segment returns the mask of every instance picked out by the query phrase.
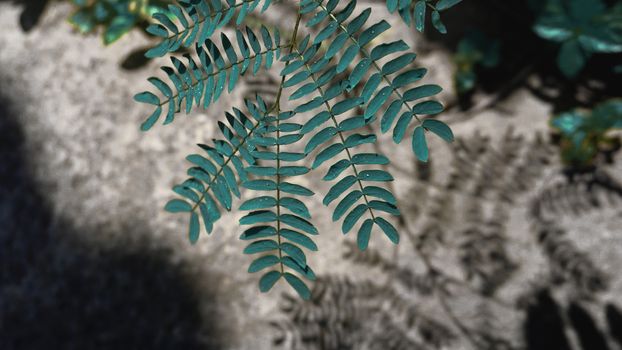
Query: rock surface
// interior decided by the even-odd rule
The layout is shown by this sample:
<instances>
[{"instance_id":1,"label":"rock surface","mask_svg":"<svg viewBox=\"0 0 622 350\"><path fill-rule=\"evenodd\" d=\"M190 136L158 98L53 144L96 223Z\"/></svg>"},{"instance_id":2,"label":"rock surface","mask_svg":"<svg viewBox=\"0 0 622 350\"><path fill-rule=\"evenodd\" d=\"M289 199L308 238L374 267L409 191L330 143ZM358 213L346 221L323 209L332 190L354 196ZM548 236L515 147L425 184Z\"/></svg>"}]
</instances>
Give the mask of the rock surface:
<instances>
[{"instance_id":1,"label":"rock surface","mask_svg":"<svg viewBox=\"0 0 622 350\"><path fill-rule=\"evenodd\" d=\"M560 204L542 194L565 182L554 150L547 145L548 106L527 93L519 91L498 110L487 110L471 118L457 111L443 114L467 149L480 145L485 150L469 173L454 161L467 151L432 139L432 179L422 181L422 167L417 167L408 142L396 148L387 136L380 139L379 149L393 160L394 188L408 224L401 227L403 242L397 251L378 233L369 245L393 266L384 268L376 262L371 265L343 257L354 237L344 237L330 220L317 220L319 253L309 255L310 264L321 278L316 290L333 288L331 294L316 296L319 304L301 304L296 300L283 302L282 292L291 293L280 285L268 295L257 292L257 276L245 273L250 259L241 254L245 244L239 241L238 212L226 214L210 237L202 236L195 247L187 243L185 218L165 213L161 208L171 196L170 186L182 180L187 165L183 157L195 151L195 144L217 136L216 120L231 106L240 105L244 85L207 110L180 117L175 124L142 134L137 127L150 110L132 101L133 94L149 88L146 80L164 60L150 63L144 68L130 72L118 67L121 59L150 41L135 31L106 48L96 36L80 37L65 21L71 9L64 4L51 6L34 29L25 34L18 25L19 7L0 2L0 132L1 144L0 227L0 344L9 349L43 348L56 342L63 348L179 348L272 349L274 339L282 338L282 347L291 348L296 334L312 334L311 340L303 343L310 348L382 349L400 340L405 349L414 344L450 349L483 348L485 330L506 342L508 347L539 349L537 336L546 337L547 323L532 325L558 307L566 326L557 326L576 348L586 334L578 324L592 321L613 349L616 345L612 319L622 303L621 195L603 189L596 209L579 195L558 193ZM431 71L425 81L451 87L451 64L447 54L432 48L423 38L410 33L404 37L417 50L428 51L417 59ZM414 241L449 281L445 291L424 291L418 283L429 279ZM331 212L317 195L307 203L315 218L328 218ZM323 168L302 181L320 194L330 186L321 180ZM552 229L567 243L551 243L548 251L539 232ZM602 171L618 181L622 180L620 161ZM539 172L522 191L514 188L529 175L519 165ZM467 184L457 189L447 189L452 171ZM532 209L541 200L545 218L534 219ZM569 266L554 267L559 257L554 254L569 256ZM547 162L538 166L529 156L541 152ZM580 286L576 274L595 278ZM440 207L442 220L434 218L435 207ZM371 288L370 297L356 288ZM538 132L545 142L535 143ZM419 238L410 241L408 231ZM511 152L518 152L513 164Z\"/></svg>"}]
</instances>

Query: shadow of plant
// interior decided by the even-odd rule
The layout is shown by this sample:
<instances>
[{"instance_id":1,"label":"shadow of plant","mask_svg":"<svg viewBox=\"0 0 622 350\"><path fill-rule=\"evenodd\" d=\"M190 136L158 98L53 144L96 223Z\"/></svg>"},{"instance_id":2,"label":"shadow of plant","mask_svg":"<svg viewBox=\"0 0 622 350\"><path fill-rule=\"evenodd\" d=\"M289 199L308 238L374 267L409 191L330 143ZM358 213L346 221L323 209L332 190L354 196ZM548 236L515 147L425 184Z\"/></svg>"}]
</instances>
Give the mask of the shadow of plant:
<instances>
[{"instance_id":1,"label":"shadow of plant","mask_svg":"<svg viewBox=\"0 0 622 350\"><path fill-rule=\"evenodd\" d=\"M506 350L513 349L609 349L610 343L619 338L622 318L616 307L604 297L617 271L605 270L572 238L572 228L564 225L564 218L579 219L592 212L615 212L622 200L622 185L604 169L581 177L569 178L554 161L555 151L541 136L528 139L509 130L500 139L494 141L478 132L454 143L450 164L441 168L418 163L415 175L410 168L403 171L418 178L412 191L416 201L402 203L410 214L399 224L404 241L399 245L405 260L371 247L361 253L354 243L347 243L346 258L359 268L367 269L366 279L358 280L354 274L343 276L331 274L319 276L308 302L286 297L280 308L285 317L273 323L276 333L273 343L287 349L438 349L457 348ZM606 330L594 320L605 313L609 324ZM532 241L530 253L525 252L526 240ZM577 335L569 341L567 333ZM435 170L444 172L436 178ZM559 292L554 297L548 290ZM412 246L414 253L405 252Z\"/></svg>"}]
</instances>

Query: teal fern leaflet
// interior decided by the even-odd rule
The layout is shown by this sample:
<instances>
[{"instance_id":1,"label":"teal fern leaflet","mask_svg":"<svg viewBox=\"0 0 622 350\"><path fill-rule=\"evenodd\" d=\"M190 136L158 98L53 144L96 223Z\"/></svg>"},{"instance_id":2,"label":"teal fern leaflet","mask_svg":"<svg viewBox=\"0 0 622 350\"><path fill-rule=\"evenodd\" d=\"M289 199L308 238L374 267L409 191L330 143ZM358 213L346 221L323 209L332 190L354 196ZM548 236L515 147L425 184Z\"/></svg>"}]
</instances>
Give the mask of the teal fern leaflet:
<instances>
[{"instance_id":1,"label":"teal fern leaflet","mask_svg":"<svg viewBox=\"0 0 622 350\"><path fill-rule=\"evenodd\" d=\"M318 235L318 231L310 221L311 215L306 205L295 196L310 196L315 194L305 187L291 183L286 179L306 174L309 170L306 166L286 165L303 159L306 154L294 152L284 152L281 148L300 140L300 134L296 132L303 126L296 123L284 122L294 115L293 111L280 113L277 108L276 115L266 118L256 137L262 140L258 142L269 149L253 152L257 159L274 163L274 166L251 166L246 170L260 179L245 181L244 186L250 190L268 192L272 195L257 196L245 201L239 209L252 211L240 219L240 225L254 225L245 231L240 238L244 240L255 240L244 249L244 254L268 253L254 260L247 270L252 273L267 269L271 270L264 273L259 282L260 290L267 293L282 276L305 300L310 298L309 288L296 274L309 280L315 280L315 274L308 265L306 255L302 248L313 251L318 248L309 235Z\"/></svg>"},{"instance_id":2,"label":"teal fern leaflet","mask_svg":"<svg viewBox=\"0 0 622 350\"><path fill-rule=\"evenodd\" d=\"M146 53L146 57L158 57L177 50L182 47L189 47L196 43L202 43L220 29L231 22L235 18L236 25L241 25L248 14L254 11L259 5L261 0L227 0L224 4L219 0L180 0L178 5L168 5L169 13L157 13L152 17L158 22L147 27L148 32L162 39L160 43ZM263 0L264 3L261 12L265 11L271 4L271 0Z\"/></svg>"},{"instance_id":3,"label":"teal fern leaflet","mask_svg":"<svg viewBox=\"0 0 622 350\"><path fill-rule=\"evenodd\" d=\"M193 105L200 106L207 108L213 102L217 101L225 89L230 92L235 88L240 76L245 74L249 68L254 76L262 66L268 69L272 66L274 59L279 57L281 49L280 38L278 30L272 36L267 28L262 26L261 31L263 46L259 38L248 26L244 32L236 30L236 37L240 55L237 54L230 39L222 32L220 37L225 55L211 39L206 39L203 46L196 45L196 52L200 60L199 64L189 55L183 55L187 64L173 56L171 58L174 67L167 66L162 68L172 83L172 87L157 77L148 78L163 96L162 99L150 92L144 92L134 96L137 101L155 105L155 109L151 116L145 120L141 127L145 131L149 129L159 120L165 106L168 111L163 124L173 123L176 114L181 108L184 101L186 114L192 110Z\"/></svg>"},{"instance_id":4,"label":"teal fern leaflet","mask_svg":"<svg viewBox=\"0 0 622 350\"><path fill-rule=\"evenodd\" d=\"M418 31L423 32L425 27L426 17L426 12L430 10L432 24L437 31L443 34L447 34L447 30L441 19L441 12L449 9L461 2L463 0L386 0L387 9L392 13L397 12L406 24L409 25L413 24Z\"/></svg>"},{"instance_id":5,"label":"teal fern leaflet","mask_svg":"<svg viewBox=\"0 0 622 350\"><path fill-rule=\"evenodd\" d=\"M172 189L179 197L168 202L166 210L189 214L188 236L192 244L199 239L201 229L210 234L223 209L228 211L235 207L238 198L248 197L238 209L249 212L240 219L240 225L246 227L239 238L250 242L243 253L256 256L248 268L249 273L262 272L258 282L261 292L269 291L278 281L284 281L303 298L309 298L308 282L316 276L308 263L307 252L319 249L311 237L318 233L304 200L314 195L311 190L296 183L295 178L321 170L325 181L331 182L330 188L323 196L323 204L332 207L332 220L341 222L341 231L345 234L355 230L359 249L366 250L375 229L396 244L400 241L395 222L400 213L396 197L384 186L394 178L388 170L389 159L384 155L367 151L368 147L377 141L375 126L383 133L392 131L395 144L410 136L413 151L418 160L427 161L430 156L426 136L430 131L449 143L453 140L453 132L444 122L430 117L442 112L443 106L434 98L442 89L432 84L417 85L426 74L426 69L413 66L416 56L403 40L379 43L378 37L391 28L386 20L368 25L371 9L359 10L355 0L341 4L339 0L304 0L299 3L295 25L282 44L279 29L261 25L259 31L242 26L248 13L258 7L259 1L227 1L226 5L204 0L180 1L180 7L169 7L172 16L154 15L159 23L148 29L163 40L147 55L158 56L169 54L181 47L194 48L194 52L178 58L171 55L172 66L162 68L169 82L156 77L149 78L156 91L137 94L134 99L156 107L142 125L143 131L152 128L166 113L162 125L173 122L177 114L211 106L225 91L232 92L244 76L276 68L280 79L275 101L267 103L258 95L255 102L245 101L244 111L236 108L217 124L225 138L200 145L201 152L186 157L194 165L188 171L189 178ZM219 31L236 17L235 40ZM454 5L459 1L449 2L440 0L436 7ZM293 106L285 109L284 95ZM300 28L307 28L309 34L299 34ZM271 1L265 1L262 10L267 9Z\"/></svg>"},{"instance_id":6,"label":"teal fern leaflet","mask_svg":"<svg viewBox=\"0 0 622 350\"><path fill-rule=\"evenodd\" d=\"M255 158L251 154L255 149L254 135L262 125L267 115L263 101L259 100L259 107L253 105L250 101L246 101L247 108L251 115L252 119L235 107L234 114L226 113L226 118L230 127L219 121L220 129L225 137L225 140L214 140L212 146L199 144L204 154L191 154L186 159L195 166L186 171L190 178L172 189L184 199L174 199L168 202L165 209L171 212L190 212L189 240L194 243L198 240L200 227L200 215L206 233L211 233L214 224L221 216L219 205L229 211L232 207L232 197L241 197L237 179L243 182L248 181L246 168L255 164Z\"/></svg>"},{"instance_id":7,"label":"teal fern leaflet","mask_svg":"<svg viewBox=\"0 0 622 350\"><path fill-rule=\"evenodd\" d=\"M359 228L357 240L361 249L367 248L373 223L378 224L393 243L398 243L399 237L395 228L388 221L377 215L380 210L390 214L400 215L395 205L396 200L389 191L373 186L363 186L368 182L384 182L393 180L392 176L383 170L358 170L356 166L386 164L390 161L382 155L365 153L352 154L356 146L376 141L375 135L365 135L354 133L346 138L345 133L362 128L374 119L358 115L339 121L337 117L362 104L361 97L345 99L331 106L331 99L341 95L345 86L350 85L348 81L337 82L324 91L322 82L331 80L317 78L308 61L317 50L317 46L311 46L303 53L299 52L302 47L295 48L296 59L292 65L301 67L302 72L294 75L302 74L311 79L311 83L317 94L312 100L297 107L297 111L307 111L318 105L326 108L310 119L301 129L302 133L314 133L305 146L305 153L310 154L317 149L322 149L315 157L312 164L313 169L345 153L346 158L335 161L324 177L326 181L335 180L347 169L352 169L352 174L344 177L332 186L324 198L323 203L328 205L345 193L350 192L338 203L333 216L333 221L339 220L343 215L342 231L346 235L366 212L370 215ZM326 72L336 72L337 68L332 66ZM369 199L375 194L381 194L377 200ZM338 138L338 142L330 143L334 138ZM324 57L318 62L326 62ZM349 191L355 185L357 189ZM355 204L362 199L363 203ZM374 188L382 190L374 192ZM280 74L287 70L289 65Z\"/></svg>"}]
</instances>

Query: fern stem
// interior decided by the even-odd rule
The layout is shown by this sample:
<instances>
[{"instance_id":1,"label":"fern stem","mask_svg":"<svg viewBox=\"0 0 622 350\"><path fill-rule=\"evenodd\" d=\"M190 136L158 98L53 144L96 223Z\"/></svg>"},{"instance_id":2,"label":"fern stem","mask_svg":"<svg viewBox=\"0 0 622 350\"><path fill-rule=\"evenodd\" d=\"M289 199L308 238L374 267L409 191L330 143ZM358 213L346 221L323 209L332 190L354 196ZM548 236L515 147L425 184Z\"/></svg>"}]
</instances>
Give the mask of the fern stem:
<instances>
[{"instance_id":1,"label":"fern stem","mask_svg":"<svg viewBox=\"0 0 622 350\"><path fill-rule=\"evenodd\" d=\"M324 12L325 12L331 17L334 22L338 24L340 29L344 32L353 43L359 47L359 51L364 57L369 59L377 72L381 75L382 79L386 82L393 92L401 102L402 105L406 106L411 112L413 109L408 102L403 100L403 97L399 90L395 89L386 75L383 74L381 69L377 63L376 60L372 60L370 55L359 43L357 39L353 37L349 31L338 20L322 3L322 0L312 0L317 2ZM413 113L413 115L421 125L422 122L417 114Z\"/></svg>"},{"instance_id":2,"label":"fern stem","mask_svg":"<svg viewBox=\"0 0 622 350\"><path fill-rule=\"evenodd\" d=\"M324 92L321 86L318 85L316 89L320 94L335 126L341 142L343 144L347 154L350 165L352 168L363 197L367 206L367 208L372 218L375 223L375 216L372 209L369 205L369 201L366 194L364 192L364 187L359 177L359 174L355 164L352 161L352 157L349 148L345 147L345 139L343 136L343 132L339 130L339 124L333 112L332 113L332 108L328 102L325 98ZM310 76L314 83L317 85L317 81L315 77L315 73L312 73L310 66L306 62L304 65L307 70L310 74ZM304 60L301 52L296 48L294 48L300 59Z\"/></svg>"},{"instance_id":3,"label":"fern stem","mask_svg":"<svg viewBox=\"0 0 622 350\"><path fill-rule=\"evenodd\" d=\"M219 169L216 175L212 176L212 180L208 183L206 189L201 193L201 197L199 199L194 205L191 210L193 213L199 205L203 200L209 191L216 180L222 173L224 169L230 162L233 157L235 157L241 147L246 144L246 142L248 139L261 124L261 120L258 120L256 124L250 129L246 136L243 137L238 146L236 146ZM270 110L263 115L262 120L268 115Z\"/></svg>"},{"instance_id":4,"label":"fern stem","mask_svg":"<svg viewBox=\"0 0 622 350\"><path fill-rule=\"evenodd\" d=\"M252 60L259 56L263 55L269 52L274 52L279 49L287 48L287 45L282 45L280 46L276 46L270 49L265 50L260 52L261 53L251 55L247 58L231 63L223 68L208 74L204 76L202 74L201 79L197 79L192 85L186 85L183 81L182 83L185 89L182 91L187 92L196 87L199 83L204 81L219 74L223 71L227 71L233 67L241 64L247 60ZM162 106L169 103L172 99L174 101L181 94L178 92L171 97L158 104L158 106ZM197 106L200 104L197 102Z\"/></svg>"},{"instance_id":5,"label":"fern stem","mask_svg":"<svg viewBox=\"0 0 622 350\"><path fill-rule=\"evenodd\" d=\"M280 112L280 101L285 80L287 75L282 76L273 109L276 109L276 125L277 127L276 132L277 148L276 153L277 157L276 162L276 192L277 224L277 238L279 262L281 275L284 275L284 265L282 261L281 236L281 199L280 182L281 184L280 165L281 162L280 157L280 120L279 116ZM298 13L293 32L288 48L290 53L295 46L299 26L302 15ZM286 62L286 67L290 64L290 60Z\"/></svg>"}]
</instances>

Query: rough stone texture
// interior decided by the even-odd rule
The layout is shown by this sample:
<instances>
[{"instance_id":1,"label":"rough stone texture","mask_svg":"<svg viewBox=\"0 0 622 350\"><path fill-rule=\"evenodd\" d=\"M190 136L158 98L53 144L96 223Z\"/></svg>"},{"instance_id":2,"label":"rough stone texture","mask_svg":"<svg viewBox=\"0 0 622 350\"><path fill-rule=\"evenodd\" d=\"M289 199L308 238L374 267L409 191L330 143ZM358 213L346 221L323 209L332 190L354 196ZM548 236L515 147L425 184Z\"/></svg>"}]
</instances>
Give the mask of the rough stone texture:
<instances>
[{"instance_id":1,"label":"rough stone texture","mask_svg":"<svg viewBox=\"0 0 622 350\"><path fill-rule=\"evenodd\" d=\"M149 44L137 31L106 48L97 37L80 37L64 22L70 7L61 4L51 7L32 31L24 34L18 26L19 8L0 2L0 112L2 188L0 233L2 273L0 280L0 343L2 348L38 348L57 342L63 348L197 348L270 349L279 332L267 322L274 319L286 323L290 315L278 307L284 287L278 286L269 294L258 293L256 276L245 273L249 258L241 254L244 244L239 241L238 213L234 211L220 220L210 238L203 235L195 247L187 244L185 218L165 213L161 208L171 195L170 186L184 178L186 155L194 151L195 144L216 137L216 121L230 105L239 104L244 86L206 111L180 117L174 124L142 134L137 127L150 110L132 101L133 94L148 88L146 80L165 61L152 62L141 70L125 71L118 67L120 60L136 48ZM618 267L622 264L620 198L597 209L574 214L566 209L554 218L578 251L584 252L597 269L604 272L608 284L602 292L577 297L578 287L570 283L550 284L550 262L538 244L529 213L531 202L554 182L564 182L553 150L548 151L550 165L544 166L541 176L509 206L503 230L503 246L515 268L511 274L502 268L500 273L506 277L492 297L480 291L476 281L468 280L457 256L464 228L468 225L467 210L473 202L481 204L486 218L494 218L500 191L475 199L469 190L457 191L450 212L442 249L432 249L432 262L448 275L474 289L456 288L449 299L457 319L474 328L482 313L492 313L490 328L514 347L534 346L523 334L530 315L527 311L551 305L564 308L576 301L590 312L601 330L607 330L604 304L621 304L622 284ZM477 349L433 296L402 289L392 273L343 259L346 239L328 219L330 212L317 196L307 202L321 234L317 242L321 252L310 255L310 264L319 276L344 276L356 282L367 280L394 287L421 314L445 325L458 339L438 347L450 349ZM409 141L396 148L387 135L380 138L379 149L394 160L395 190L412 233L425 232L427 202L454 193L444 187L449 178L454 151L442 142L431 139L433 180L429 183L418 181ZM507 128L525 139L517 148L524 154L542 151L528 146L538 132L546 137L549 107L525 92L518 92L504 103L503 109L485 111L471 118L454 111L443 115L466 145L478 133L489 136L492 149L499 151ZM451 87L451 68L449 56L412 33L403 36L417 51L427 52L417 59L431 71L425 81ZM398 251L377 233L369 244L386 259L395 258L402 270L423 274L424 267L405 233ZM362 324L353 334L368 326L381 331L362 332L352 348L378 348L386 322L372 317L378 325ZM331 186L320 180L324 167L303 181L319 194ZM374 297L368 300L390 310L400 309ZM620 180L620 162L606 171ZM581 342L577 334L564 328L575 347ZM420 342L423 336L412 331L420 324L403 333ZM338 309L349 303L347 298L340 303L324 304ZM539 289L552 289L551 293L536 294ZM451 99L451 93L446 91L441 98ZM617 345L608 337L610 347Z\"/></svg>"}]
</instances>

